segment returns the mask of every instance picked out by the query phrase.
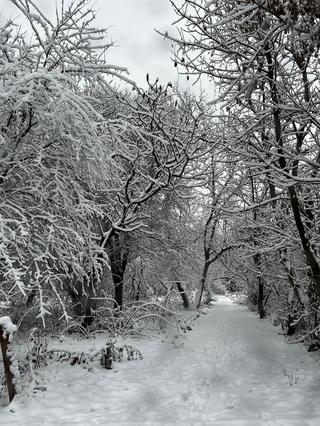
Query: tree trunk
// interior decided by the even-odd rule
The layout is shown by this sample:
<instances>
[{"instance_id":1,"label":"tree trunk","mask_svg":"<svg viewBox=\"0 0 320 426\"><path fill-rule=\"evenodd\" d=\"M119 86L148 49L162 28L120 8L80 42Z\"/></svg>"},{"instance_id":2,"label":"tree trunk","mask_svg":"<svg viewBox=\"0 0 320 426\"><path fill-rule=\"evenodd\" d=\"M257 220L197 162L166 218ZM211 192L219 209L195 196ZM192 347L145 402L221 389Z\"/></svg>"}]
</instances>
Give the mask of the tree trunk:
<instances>
[{"instance_id":1,"label":"tree trunk","mask_svg":"<svg viewBox=\"0 0 320 426\"><path fill-rule=\"evenodd\" d=\"M6 330L1 327L3 326L0 326L0 342L1 346L3 363L5 376L9 399L10 403L12 401L16 393L15 387L13 382L14 378L11 368L12 362L11 364L11 359L8 353L9 340L9 336L10 335L6 334Z\"/></svg>"},{"instance_id":2,"label":"tree trunk","mask_svg":"<svg viewBox=\"0 0 320 426\"><path fill-rule=\"evenodd\" d=\"M135 295L134 300L138 302L139 300L140 302L141 288L141 280L139 279L135 293Z\"/></svg>"},{"instance_id":3,"label":"tree trunk","mask_svg":"<svg viewBox=\"0 0 320 426\"><path fill-rule=\"evenodd\" d=\"M254 255L253 259L256 266L259 272L259 274L257 278L258 288L257 306L259 315L261 319L265 317L264 300L264 284L263 279L261 275L261 258L259 253L258 253Z\"/></svg>"},{"instance_id":4,"label":"tree trunk","mask_svg":"<svg viewBox=\"0 0 320 426\"><path fill-rule=\"evenodd\" d=\"M74 286L68 288L68 293L74 303L73 310L76 316L83 319L81 325L86 328L91 325L94 319L93 311L96 306L96 302L93 298L95 294L94 284L92 279L87 283L76 282Z\"/></svg>"},{"instance_id":5,"label":"tree trunk","mask_svg":"<svg viewBox=\"0 0 320 426\"><path fill-rule=\"evenodd\" d=\"M265 317L264 300L264 286L262 277L259 277L258 282L258 311L260 318L261 319Z\"/></svg>"},{"instance_id":6,"label":"tree trunk","mask_svg":"<svg viewBox=\"0 0 320 426\"><path fill-rule=\"evenodd\" d=\"M293 213L296 225L308 266L309 264L311 274L310 275L313 286L312 290L313 290L316 296L318 301L320 300L320 265L307 234L305 227L302 220L301 214L300 207L297 194L295 187L292 186L288 188L290 198L291 206Z\"/></svg>"},{"instance_id":7,"label":"tree trunk","mask_svg":"<svg viewBox=\"0 0 320 426\"><path fill-rule=\"evenodd\" d=\"M186 293L181 284L181 282L177 280L176 283L179 293L182 299L184 308L189 308L190 306L187 294Z\"/></svg>"},{"instance_id":8,"label":"tree trunk","mask_svg":"<svg viewBox=\"0 0 320 426\"><path fill-rule=\"evenodd\" d=\"M205 261L203 268L202 274L198 289L196 295L195 301L195 305L197 309L200 307L203 293L204 292L205 284L209 268L210 265L209 262Z\"/></svg>"},{"instance_id":9,"label":"tree trunk","mask_svg":"<svg viewBox=\"0 0 320 426\"><path fill-rule=\"evenodd\" d=\"M113 281L114 287L114 307L115 309L119 308L121 311L123 304L123 281L124 271L120 271L118 269L116 273L112 272Z\"/></svg>"},{"instance_id":10,"label":"tree trunk","mask_svg":"<svg viewBox=\"0 0 320 426\"><path fill-rule=\"evenodd\" d=\"M308 266L310 267L311 279L313 286L312 290L315 294L318 300L320 300L320 265L308 237L302 218L297 191L295 186L289 186L288 189L290 203L294 218ZM274 105L273 108L273 118L277 144L278 144L279 164L281 170L288 172L286 161L283 155L283 138L279 104L275 73L274 71L275 64L269 49L266 49L266 56L268 64L268 73L271 96ZM309 85L305 72L303 76L305 91L305 100L306 102L310 99L309 89ZM298 175L298 167L299 161L295 160L292 170L293 177ZM300 152L304 136L302 135L298 135L299 139L297 142L298 152ZM313 217L309 215L307 225L312 222Z\"/></svg>"},{"instance_id":11,"label":"tree trunk","mask_svg":"<svg viewBox=\"0 0 320 426\"><path fill-rule=\"evenodd\" d=\"M128 263L129 254L129 250L127 244L126 238L127 238L125 233L120 234L118 231L112 237L109 242L108 247L110 264L112 275L114 287L114 309L122 309L123 303L123 283L125 271Z\"/></svg>"}]
</instances>

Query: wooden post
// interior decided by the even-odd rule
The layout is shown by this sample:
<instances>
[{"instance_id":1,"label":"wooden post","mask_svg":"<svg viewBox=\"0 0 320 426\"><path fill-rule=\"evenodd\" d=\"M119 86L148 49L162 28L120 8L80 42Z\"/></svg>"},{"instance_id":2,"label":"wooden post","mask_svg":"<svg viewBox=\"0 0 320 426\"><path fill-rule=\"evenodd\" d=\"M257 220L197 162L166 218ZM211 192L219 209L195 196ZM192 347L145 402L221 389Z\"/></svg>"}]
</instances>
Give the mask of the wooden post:
<instances>
[{"instance_id":1,"label":"wooden post","mask_svg":"<svg viewBox=\"0 0 320 426\"><path fill-rule=\"evenodd\" d=\"M12 324L10 317L2 317L0 320L0 340L4 369L5 376L9 399L10 403L12 401L16 393L15 387L13 381L14 376L11 370L11 366L12 364L11 359L8 352L9 350L9 345L11 342L11 338L12 334L16 331L16 326Z\"/></svg>"},{"instance_id":2,"label":"wooden post","mask_svg":"<svg viewBox=\"0 0 320 426\"><path fill-rule=\"evenodd\" d=\"M111 369L113 368L112 366L113 362L112 349L111 345L108 345L107 344L106 349L101 358L101 362L100 360L102 366L107 369Z\"/></svg>"}]
</instances>

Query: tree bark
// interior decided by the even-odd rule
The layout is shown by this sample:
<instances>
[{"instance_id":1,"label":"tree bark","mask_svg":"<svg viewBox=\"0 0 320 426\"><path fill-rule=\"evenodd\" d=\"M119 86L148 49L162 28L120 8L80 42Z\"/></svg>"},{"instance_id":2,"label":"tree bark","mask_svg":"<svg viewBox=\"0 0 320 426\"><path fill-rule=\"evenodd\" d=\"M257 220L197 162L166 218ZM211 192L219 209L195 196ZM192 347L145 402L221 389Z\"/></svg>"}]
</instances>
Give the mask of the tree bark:
<instances>
[{"instance_id":1,"label":"tree bark","mask_svg":"<svg viewBox=\"0 0 320 426\"><path fill-rule=\"evenodd\" d=\"M190 306L187 294L186 293L181 284L181 282L177 280L176 283L179 293L182 299L184 308L189 308Z\"/></svg>"},{"instance_id":2,"label":"tree bark","mask_svg":"<svg viewBox=\"0 0 320 426\"><path fill-rule=\"evenodd\" d=\"M5 376L9 399L10 403L12 401L16 393L15 387L13 381L14 377L12 372L11 369L11 360L8 354L9 338L9 336L7 335L5 330L0 326L0 342L1 346L2 354L4 369Z\"/></svg>"},{"instance_id":3,"label":"tree bark","mask_svg":"<svg viewBox=\"0 0 320 426\"><path fill-rule=\"evenodd\" d=\"M123 283L124 271L120 270L122 271L117 270L117 272L112 272L114 288L114 307L115 309L119 308L121 311L123 304Z\"/></svg>"},{"instance_id":4,"label":"tree bark","mask_svg":"<svg viewBox=\"0 0 320 426\"><path fill-rule=\"evenodd\" d=\"M318 302L320 299L320 266L318 260L310 242L304 225L302 220L300 208L297 193L295 187L292 186L288 188L290 198L291 206L293 213L296 225L307 263L310 268L311 274L311 278L313 285L313 289L317 297Z\"/></svg>"},{"instance_id":5,"label":"tree bark","mask_svg":"<svg viewBox=\"0 0 320 426\"><path fill-rule=\"evenodd\" d=\"M94 284L91 278L88 283L83 283L79 282L79 281L75 283L74 287L68 287L68 293L74 303L73 310L76 316L83 319L81 325L86 328L91 325L94 319L93 312L96 306L96 302L93 298L95 294Z\"/></svg>"},{"instance_id":6,"label":"tree bark","mask_svg":"<svg viewBox=\"0 0 320 426\"><path fill-rule=\"evenodd\" d=\"M120 233L116 232L110 240L109 245L109 256L114 288L114 308L121 310L123 305L123 284L125 271L128 263L129 254L129 250L126 244L125 235L121 237Z\"/></svg>"},{"instance_id":7,"label":"tree bark","mask_svg":"<svg viewBox=\"0 0 320 426\"><path fill-rule=\"evenodd\" d=\"M195 303L197 309L200 307L203 294L205 286L205 284L209 268L210 264L207 260L206 260L204 264L201 278L198 289L196 294Z\"/></svg>"},{"instance_id":8,"label":"tree bark","mask_svg":"<svg viewBox=\"0 0 320 426\"><path fill-rule=\"evenodd\" d=\"M134 300L138 302L139 300L140 302L141 286L141 280L139 280L138 283L137 288L135 294Z\"/></svg>"},{"instance_id":9,"label":"tree bark","mask_svg":"<svg viewBox=\"0 0 320 426\"><path fill-rule=\"evenodd\" d=\"M258 311L260 318L261 319L263 319L265 317L264 300L264 286L262 277L259 277L258 280Z\"/></svg>"},{"instance_id":10,"label":"tree bark","mask_svg":"<svg viewBox=\"0 0 320 426\"><path fill-rule=\"evenodd\" d=\"M264 284L263 279L261 275L261 258L259 253L258 253L254 255L253 259L256 266L259 272L258 278L257 279L258 285L257 306L258 313L261 319L265 317L264 298Z\"/></svg>"}]
</instances>

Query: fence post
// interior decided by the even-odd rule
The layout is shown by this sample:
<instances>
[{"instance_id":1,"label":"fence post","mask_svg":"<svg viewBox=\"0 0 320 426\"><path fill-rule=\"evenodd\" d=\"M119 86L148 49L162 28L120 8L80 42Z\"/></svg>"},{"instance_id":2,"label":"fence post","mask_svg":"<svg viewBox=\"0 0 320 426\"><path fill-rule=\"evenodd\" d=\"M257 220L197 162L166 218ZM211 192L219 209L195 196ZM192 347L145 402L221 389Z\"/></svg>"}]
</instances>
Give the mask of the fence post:
<instances>
[{"instance_id":1,"label":"fence post","mask_svg":"<svg viewBox=\"0 0 320 426\"><path fill-rule=\"evenodd\" d=\"M8 392L9 399L10 403L13 399L16 393L15 387L13 382L14 376L11 369L12 362L11 361L11 357L9 353L9 346L12 340L13 333L18 329L11 321L10 317L5 316L0 318L0 342L1 346L4 369L6 384Z\"/></svg>"}]
</instances>

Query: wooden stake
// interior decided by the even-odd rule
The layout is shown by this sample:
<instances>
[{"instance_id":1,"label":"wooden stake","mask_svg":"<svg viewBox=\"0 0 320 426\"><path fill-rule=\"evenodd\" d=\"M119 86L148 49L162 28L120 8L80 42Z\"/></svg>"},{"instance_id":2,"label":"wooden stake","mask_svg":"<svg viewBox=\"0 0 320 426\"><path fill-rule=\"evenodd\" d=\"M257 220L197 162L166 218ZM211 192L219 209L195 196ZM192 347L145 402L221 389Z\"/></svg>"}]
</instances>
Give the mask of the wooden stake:
<instances>
[{"instance_id":1,"label":"wooden stake","mask_svg":"<svg viewBox=\"0 0 320 426\"><path fill-rule=\"evenodd\" d=\"M12 401L16 393L15 387L13 383L13 379L14 377L10 367L12 365L10 356L8 355L9 345L10 344L9 339L10 336L6 331L0 323L0 342L1 346L2 354L4 369L5 376L9 399L10 403Z\"/></svg>"}]
</instances>

